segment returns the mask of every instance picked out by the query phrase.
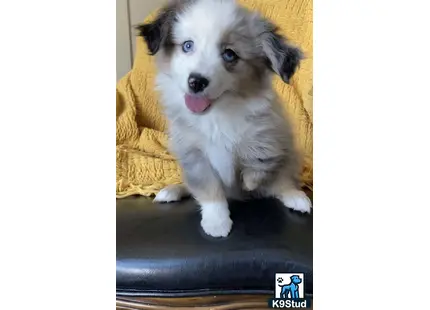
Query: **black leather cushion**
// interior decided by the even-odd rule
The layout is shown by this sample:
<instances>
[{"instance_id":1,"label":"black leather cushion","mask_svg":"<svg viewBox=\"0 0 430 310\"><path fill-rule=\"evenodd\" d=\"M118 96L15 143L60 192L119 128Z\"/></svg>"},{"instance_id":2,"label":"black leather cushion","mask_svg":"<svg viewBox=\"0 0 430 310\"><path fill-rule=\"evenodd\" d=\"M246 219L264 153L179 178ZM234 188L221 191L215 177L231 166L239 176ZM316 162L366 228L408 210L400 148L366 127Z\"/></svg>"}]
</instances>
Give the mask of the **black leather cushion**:
<instances>
[{"instance_id":1,"label":"black leather cushion","mask_svg":"<svg viewBox=\"0 0 430 310\"><path fill-rule=\"evenodd\" d=\"M231 202L230 206L233 228L229 236L223 239L212 238L204 234L200 226L201 219L198 207L192 199L170 204L154 204L150 199L130 197L117 201L117 295L152 296L195 296L208 294L261 293L273 294L275 273L305 272L305 293L310 296L313 290L312 271L312 216L300 214L287 209L277 200L258 200L247 202Z\"/></svg>"}]
</instances>

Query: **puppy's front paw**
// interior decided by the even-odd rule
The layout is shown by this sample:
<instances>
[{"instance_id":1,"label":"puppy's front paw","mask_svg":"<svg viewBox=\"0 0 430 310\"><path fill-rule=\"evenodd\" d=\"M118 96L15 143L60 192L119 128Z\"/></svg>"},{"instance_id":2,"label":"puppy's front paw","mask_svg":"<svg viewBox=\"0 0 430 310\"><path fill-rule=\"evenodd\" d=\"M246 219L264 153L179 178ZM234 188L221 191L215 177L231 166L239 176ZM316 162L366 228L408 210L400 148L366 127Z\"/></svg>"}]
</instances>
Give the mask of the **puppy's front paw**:
<instances>
[{"instance_id":1,"label":"puppy's front paw","mask_svg":"<svg viewBox=\"0 0 430 310\"><path fill-rule=\"evenodd\" d=\"M297 190L289 190L291 191L286 192L280 199L286 207L293 209L293 210L298 211L304 213L310 213L311 211L312 206L311 202L309 198L303 191Z\"/></svg>"},{"instance_id":2,"label":"puppy's front paw","mask_svg":"<svg viewBox=\"0 0 430 310\"><path fill-rule=\"evenodd\" d=\"M206 219L202 218L201 225L206 234L211 236L214 237L227 237L231 230L233 222L230 218L231 217L226 217L228 218L213 220L215 219Z\"/></svg>"},{"instance_id":3,"label":"puppy's front paw","mask_svg":"<svg viewBox=\"0 0 430 310\"><path fill-rule=\"evenodd\" d=\"M242 177L243 181L243 189L247 191L252 191L256 190L259 185L259 181L258 178L256 178L255 174L251 173L244 173Z\"/></svg>"},{"instance_id":4,"label":"puppy's front paw","mask_svg":"<svg viewBox=\"0 0 430 310\"><path fill-rule=\"evenodd\" d=\"M205 233L213 237L227 237L231 230L233 222L230 217L227 203L212 203L210 204L202 204L202 216L201 225Z\"/></svg>"},{"instance_id":5,"label":"puppy's front paw","mask_svg":"<svg viewBox=\"0 0 430 310\"><path fill-rule=\"evenodd\" d=\"M170 185L162 189L156 196L153 201L156 202L166 203L179 201L180 200L188 194L188 192L185 186L180 184L176 184L174 185Z\"/></svg>"}]
</instances>

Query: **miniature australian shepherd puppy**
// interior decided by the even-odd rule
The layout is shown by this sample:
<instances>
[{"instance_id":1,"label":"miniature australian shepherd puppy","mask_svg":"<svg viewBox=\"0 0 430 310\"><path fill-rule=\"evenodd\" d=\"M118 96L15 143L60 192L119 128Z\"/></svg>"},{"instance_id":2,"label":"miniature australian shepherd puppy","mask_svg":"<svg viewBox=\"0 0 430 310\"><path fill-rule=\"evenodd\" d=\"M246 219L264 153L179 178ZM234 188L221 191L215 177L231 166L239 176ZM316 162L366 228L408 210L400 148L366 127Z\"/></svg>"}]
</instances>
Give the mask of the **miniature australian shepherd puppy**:
<instances>
[{"instance_id":1,"label":"miniature australian shepherd puppy","mask_svg":"<svg viewBox=\"0 0 430 310\"><path fill-rule=\"evenodd\" d=\"M183 171L184 185L172 185L165 188L156 195L155 202L173 202L190 195L196 199L201 208L201 225L206 234L215 237L226 237L233 226L227 199L247 199L251 197L276 197L287 207L300 212L311 212L311 202L299 185L301 162L293 140L292 130L272 87L273 72L278 74L286 84L290 81L302 57L302 52L278 33L276 26L257 13L245 9L232 0L171 0L159 12L154 22L136 27L145 40L150 54L156 56L158 71L156 82L169 124L170 151L177 157Z\"/></svg>"}]
</instances>

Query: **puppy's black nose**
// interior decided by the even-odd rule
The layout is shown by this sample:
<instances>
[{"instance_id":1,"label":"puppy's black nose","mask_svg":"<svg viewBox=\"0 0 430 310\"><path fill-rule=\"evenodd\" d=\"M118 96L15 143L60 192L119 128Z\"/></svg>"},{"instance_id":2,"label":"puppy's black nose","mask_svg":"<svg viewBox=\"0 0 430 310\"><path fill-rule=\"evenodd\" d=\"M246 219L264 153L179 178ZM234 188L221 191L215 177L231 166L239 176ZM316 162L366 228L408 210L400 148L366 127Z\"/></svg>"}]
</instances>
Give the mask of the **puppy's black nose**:
<instances>
[{"instance_id":1,"label":"puppy's black nose","mask_svg":"<svg viewBox=\"0 0 430 310\"><path fill-rule=\"evenodd\" d=\"M196 73L191 73L188 80L189 87L192 92L197 93L202 92L209 84L209 80L201 75Z\"/></svg>"}]
</instances>

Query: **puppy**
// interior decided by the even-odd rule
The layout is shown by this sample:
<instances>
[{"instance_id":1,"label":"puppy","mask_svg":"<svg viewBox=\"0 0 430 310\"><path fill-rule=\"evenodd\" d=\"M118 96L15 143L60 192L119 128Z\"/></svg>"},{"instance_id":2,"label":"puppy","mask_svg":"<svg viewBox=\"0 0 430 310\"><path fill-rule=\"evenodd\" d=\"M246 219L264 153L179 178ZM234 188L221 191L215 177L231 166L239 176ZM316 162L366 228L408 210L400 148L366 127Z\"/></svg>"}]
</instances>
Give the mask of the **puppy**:
<instances>
[{"instance_id":1,"label":"puppy","mask_svg":"<svg viewBox=\"0 0 430 310\"><path fill-rule=\"evenodd\" d=\"M305 193L300 190L299 182L301 165L294 143L290 123L284 114L272 86L273 73L278 74L286 84L295 73L303 54L278 33L277 27L257 13L245 9L232 0L171 0L160 12L152 23L138 26L139 33L145 40L150 54L155 55L158 69L156 82L169 125L170 150L177 158L183 170L185 185L174 185L166 187L157 194L155 201L164 202L176 201L191 194L201 206L201 225L206 234L215 237L224 237L228 235L232 227L227 198L244 199L257 196L278 198L286 207L302 212L311 212L311 203Z\"/></svg>"}]
</instances>

